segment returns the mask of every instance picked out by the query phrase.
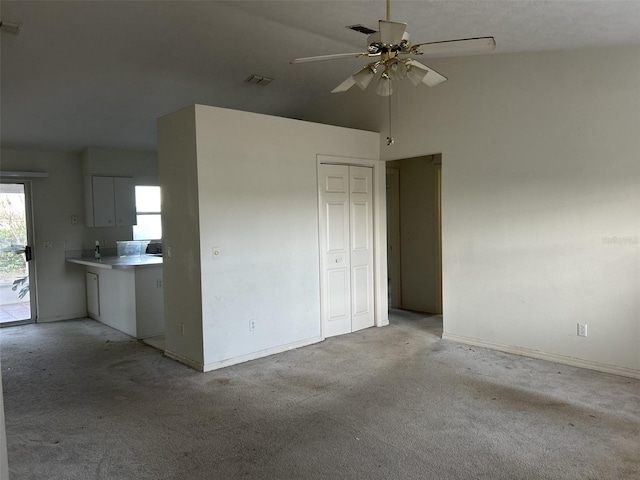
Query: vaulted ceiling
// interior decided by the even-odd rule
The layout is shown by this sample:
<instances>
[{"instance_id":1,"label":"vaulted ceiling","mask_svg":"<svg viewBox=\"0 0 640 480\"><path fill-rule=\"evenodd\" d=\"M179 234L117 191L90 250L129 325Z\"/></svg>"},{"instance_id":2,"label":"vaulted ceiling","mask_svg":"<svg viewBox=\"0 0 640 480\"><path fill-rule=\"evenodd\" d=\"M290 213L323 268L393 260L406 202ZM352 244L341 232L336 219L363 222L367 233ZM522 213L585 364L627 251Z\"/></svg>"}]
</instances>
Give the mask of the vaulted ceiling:
<instances>
[{"instance_id":1,"label":"vaulted ceiling","mask_svg":"<svg viewBox=\"0 0 640 480\"><path fill-rule=\"evenodd\" d=\"M197 103L296 118L303 116L306 109L331 95L330 90L364 63L357 58L291 66L290 60L297 57L364 50L367 36L347 29L346 25L361 24L377 30L377 21L385 17L385 1L376 0L344 1L239 1L83 1L1 1L0 11L1 20L21 23L20 35L1 34L1 145L76 150L88 145L156 149L156 118L190 104ZM391 20L407 22L413 43L493 35L499 45L493 54L640 44L640 0L528 0L418 1L396 0L391 3ZM244 81L251 73L274 78L267 87L252 85Z\"/></svg>"}]
</instances>

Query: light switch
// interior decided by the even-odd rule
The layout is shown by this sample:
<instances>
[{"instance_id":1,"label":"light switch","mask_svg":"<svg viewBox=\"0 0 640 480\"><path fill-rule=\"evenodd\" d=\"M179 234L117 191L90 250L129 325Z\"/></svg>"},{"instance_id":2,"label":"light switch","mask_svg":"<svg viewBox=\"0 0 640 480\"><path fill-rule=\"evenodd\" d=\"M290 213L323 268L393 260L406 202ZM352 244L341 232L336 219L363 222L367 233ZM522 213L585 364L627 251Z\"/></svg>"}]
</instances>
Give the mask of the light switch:
<instances>
[{"instance_id":1,"label":"light switch","mask_svg":"<svg viewBox=\"0 0 640 480\"><path fill-rule=\"evenodd\" d=\"M219 259L221 256L221 251L219 247L213 247L212 251L213 257L213 259Z\"/></svg>"}]
</instances>

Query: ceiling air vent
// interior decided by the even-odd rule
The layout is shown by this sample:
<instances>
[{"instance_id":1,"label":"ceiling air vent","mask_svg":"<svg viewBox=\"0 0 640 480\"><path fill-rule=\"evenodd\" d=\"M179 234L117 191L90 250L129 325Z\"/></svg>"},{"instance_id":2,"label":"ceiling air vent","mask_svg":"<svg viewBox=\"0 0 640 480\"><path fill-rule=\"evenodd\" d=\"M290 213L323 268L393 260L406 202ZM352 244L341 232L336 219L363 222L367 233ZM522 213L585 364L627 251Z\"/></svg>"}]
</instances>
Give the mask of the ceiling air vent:
<instances>
[{"instance_id":1,"label":"ceiling air vent","mask_svg":"<svg viewBox=\"0 0 640 480\"><path fill-rule=\"evenodd\" d=\"M0 31L15 35L18 35L20 31L20 24L11 22L3 21L0 20Z\"/></svg>"},{"instance_id":2,"label":"ceiling air vent","mask_svg":"<svg viewBox=\"0 0 640 480\"><path fill-rule=\"evenodd\" d=\"M375 33L376 33L376 30L373 30L369 28L359 24L348 26L346 28L350 29L363 34L368 35Z\"/></svg>"},{"instance_id":3,"label":"ceiling air vent","mask_svg":"<svg viewBox=\"0 0 640 480\"><path fill-rule=\"evenodd\" d=\"M273 78L252 74L252 75L248 77L245 81L245 82L262 86L266 86L267 85L273 81Z\"/></svg>"}]
</instances>

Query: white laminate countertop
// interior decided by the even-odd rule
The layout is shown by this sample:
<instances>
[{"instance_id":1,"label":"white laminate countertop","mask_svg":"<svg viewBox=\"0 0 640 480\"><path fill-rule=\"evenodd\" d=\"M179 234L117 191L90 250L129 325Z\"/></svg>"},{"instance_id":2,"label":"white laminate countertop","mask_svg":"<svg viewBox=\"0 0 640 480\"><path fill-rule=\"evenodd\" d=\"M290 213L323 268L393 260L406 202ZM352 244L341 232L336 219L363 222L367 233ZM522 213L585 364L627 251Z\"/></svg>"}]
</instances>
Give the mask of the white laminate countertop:
<instances>
[{"instance_id":1,"label":"white laminate countertop","mask_svg":"<svg viewBox=\"0 0 640 480\"><path fill-rule=\"evenodd\" d=\"M143 254L145 255L133 256L112 256L104 257L100 260L96 260L92 257L67 258L66 261L72 263L99 268L114 269L129 269L138 267L162 265L163 261L162 257L153 255Z\"/></svg>"}]
</instances>

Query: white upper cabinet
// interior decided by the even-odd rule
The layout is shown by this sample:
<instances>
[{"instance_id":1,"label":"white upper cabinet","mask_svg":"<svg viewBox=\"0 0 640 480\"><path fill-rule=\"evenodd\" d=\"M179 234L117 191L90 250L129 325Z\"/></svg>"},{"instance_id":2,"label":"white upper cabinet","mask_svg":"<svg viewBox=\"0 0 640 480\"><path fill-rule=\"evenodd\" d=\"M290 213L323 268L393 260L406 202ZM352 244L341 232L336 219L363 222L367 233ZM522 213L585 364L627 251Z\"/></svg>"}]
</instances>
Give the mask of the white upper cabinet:
<instances>
[{"instance_id":1,"label":"white upper cabinet","mask_svg":"<svg viewBox=\"0 0 640 480\"><path fill-rule=\"evenodd\" d=\"M93 222L87 226L115 226L115 215L114 186L113 177L92 176L92 187L91 206L93 213Z\"/></svg>"},{"instance_id":2,"label":"white upper cabinet","mask_svg":"<svg viewBox=\"0 0 640 480\"><path fill-rule=\"evenodd\" d=\"M91 176L88 182L86 217L86 224L91 227L118 226L130 226L136 224L135 196L135 185L133 177Z\"/></svg>"},{"instance_id":3,"label":"white upper cabinet","mask_svg":"<svg viewBox=\"0 0 640 480\"><path fill-rule=\"evenodd\" d=\"M114 177L114 196L115 218L115 224L118 226L129 226L137 224L136 216L135 195L135 186L134 179L130 177Z\"/></svg>"}]
</instances>

